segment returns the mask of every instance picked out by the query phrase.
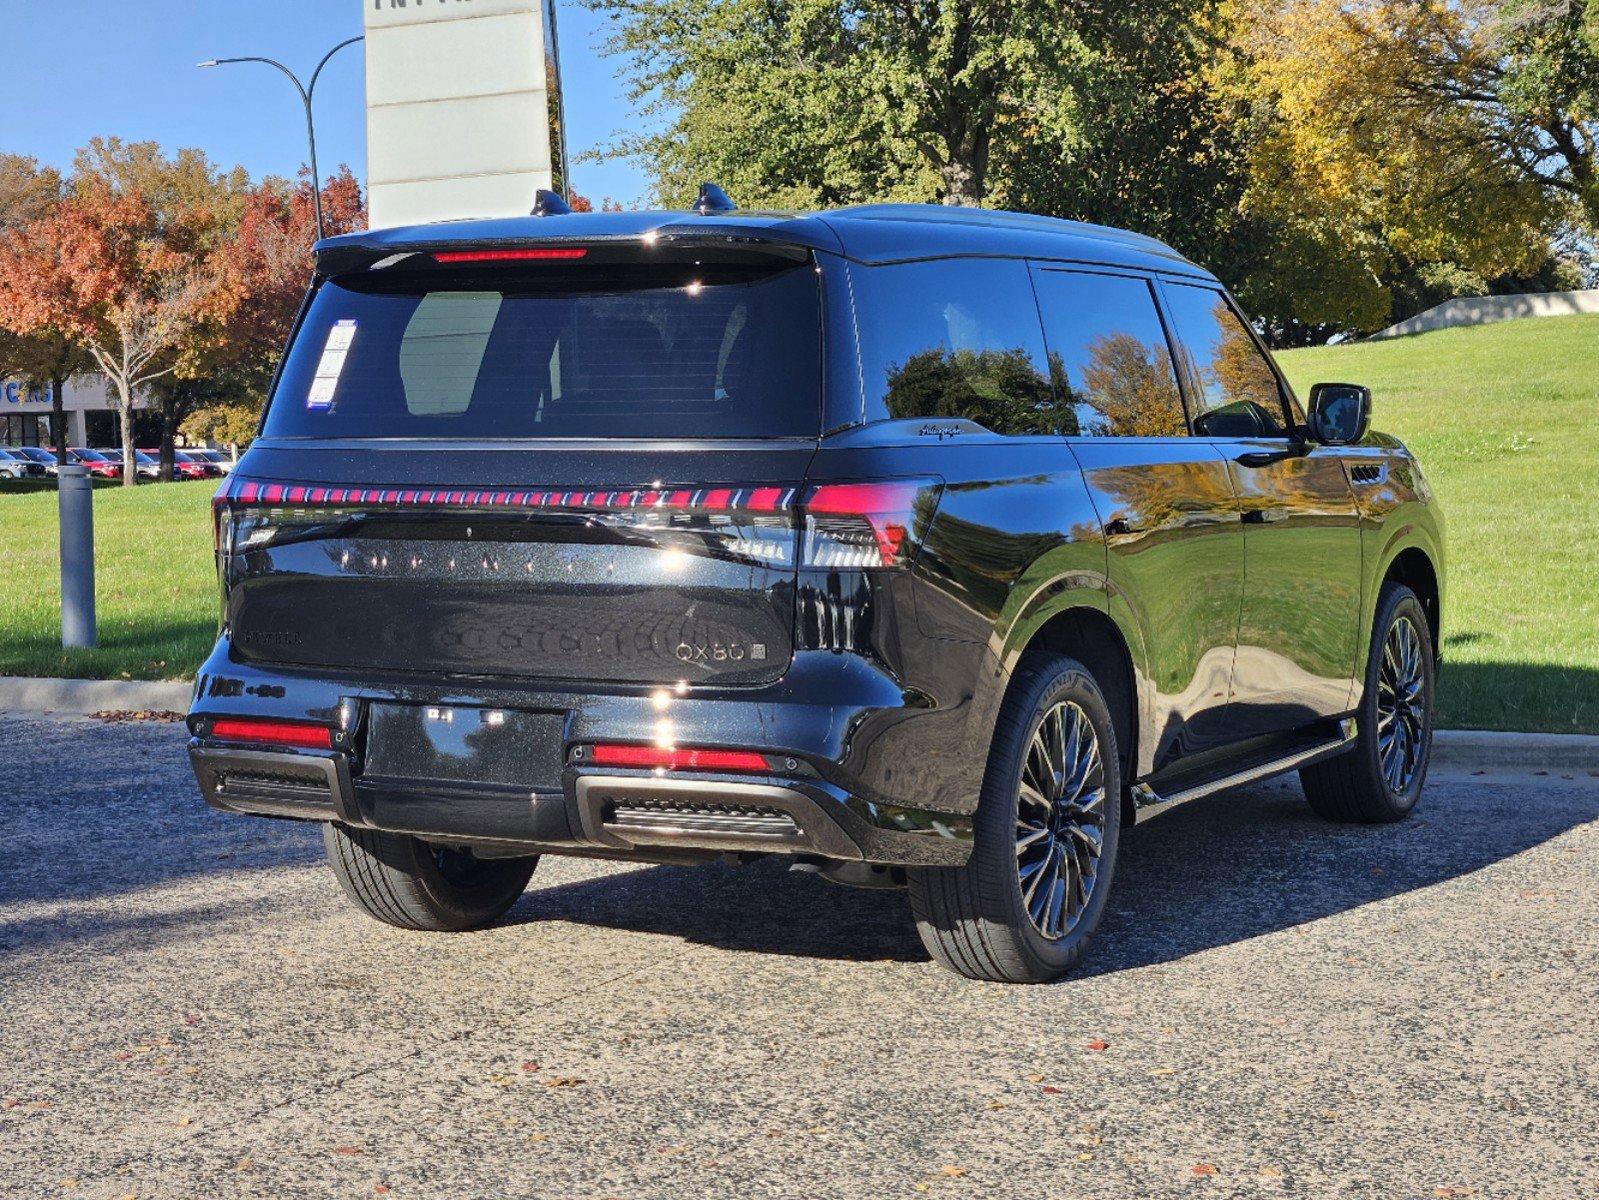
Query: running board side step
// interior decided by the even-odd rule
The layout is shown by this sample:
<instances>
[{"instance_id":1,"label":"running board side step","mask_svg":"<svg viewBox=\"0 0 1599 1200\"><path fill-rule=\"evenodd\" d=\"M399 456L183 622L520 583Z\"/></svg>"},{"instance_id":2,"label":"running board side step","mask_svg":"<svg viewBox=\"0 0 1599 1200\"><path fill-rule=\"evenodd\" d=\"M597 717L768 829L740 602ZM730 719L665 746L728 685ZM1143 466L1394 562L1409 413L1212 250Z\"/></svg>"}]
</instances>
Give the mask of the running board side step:
<instances>
[{"instance_id":1,"label":"running board side step","mask_svg":"<svg viewBox=\"0 0 1599 1200\"><path fill-rule=\"evenodd\" d=\"M1135 783L1132 790L1136 824L1140 824L1178 805L1228 789L1259 782L1333 757L1351 748L1358 736L1355 719L1348 718L1339 721L1335 735L1302 744L1286 755L1259 762L1211 779L1180 785L1178 789L1163 795L1148 782Z\"/></svg>"}]
</instances>

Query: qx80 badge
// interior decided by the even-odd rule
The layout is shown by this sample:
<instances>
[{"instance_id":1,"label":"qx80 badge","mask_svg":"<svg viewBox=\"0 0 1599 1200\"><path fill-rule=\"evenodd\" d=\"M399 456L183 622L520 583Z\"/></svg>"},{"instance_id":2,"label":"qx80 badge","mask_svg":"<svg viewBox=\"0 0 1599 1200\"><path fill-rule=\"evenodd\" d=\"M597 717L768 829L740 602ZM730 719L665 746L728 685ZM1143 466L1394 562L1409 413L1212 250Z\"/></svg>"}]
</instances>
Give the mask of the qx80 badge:
<instances>
[{"instance_id":1,"label":"qx80 badge","mask_svg":"<svg viewBox=\"0 0 1599 1200\"><path fill-rule=\"evenodd\" d=\"M683 642L676 647L675 654L678 660L687 664L751 661L765 661L767 657L767 646L763 643L754 643L749 645L713 643L705 644L694 644Z\"/></svg>"}]
</instances>

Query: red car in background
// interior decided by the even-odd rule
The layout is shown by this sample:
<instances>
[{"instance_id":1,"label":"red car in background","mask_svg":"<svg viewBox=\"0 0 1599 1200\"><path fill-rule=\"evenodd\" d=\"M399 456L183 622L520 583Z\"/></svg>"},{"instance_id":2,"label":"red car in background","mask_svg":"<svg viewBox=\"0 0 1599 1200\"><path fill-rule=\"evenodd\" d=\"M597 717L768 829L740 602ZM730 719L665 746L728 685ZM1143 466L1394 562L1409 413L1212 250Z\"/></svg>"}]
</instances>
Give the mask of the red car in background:
<instances>
[{"instance_id":1,"label":"red car in background","mask_svg":"<svg viewBox=\"0 0 1599 1200\"><path fill-rule=\"evenodd\" d=\"M196 480L211 477L214 473L209 465L192 458L182 451L174 451L174 478L178 480ZM149 456L159 462L159 450L140 450L141 454Z\"/></svg>"},{"instance_id":2,"label":"red car in background","mask_svg":"<svg viewBox=\"0 0 1599 1200\"><path fill-rule=\"evenodd\" d=\"M105 478L116 478L121 476L121 463L97 451L84 448L68 448L68 458L72 464L84 467L90 475Z\"/></svg>"}]
</instances>

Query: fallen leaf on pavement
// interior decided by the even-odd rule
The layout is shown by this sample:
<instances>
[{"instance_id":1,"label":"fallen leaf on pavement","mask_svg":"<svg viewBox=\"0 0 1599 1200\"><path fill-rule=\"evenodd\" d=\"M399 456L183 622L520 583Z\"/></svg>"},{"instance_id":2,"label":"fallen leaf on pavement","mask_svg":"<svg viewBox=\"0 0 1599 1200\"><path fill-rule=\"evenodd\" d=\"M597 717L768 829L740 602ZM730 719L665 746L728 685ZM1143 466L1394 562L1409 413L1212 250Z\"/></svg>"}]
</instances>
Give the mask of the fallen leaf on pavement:
<instances>
[{"instance_id":1,"label":"fallen leaf on pavement","mask_svg":"<svg viewBox=\"0 0 1599 1200\"><path fill-rule=\"evenodd\" d=\"M1200 1163L1195 1165L1191 1169L1191 1173L1195 1176L1215 1176L1219 1174L1218 1169L1213 1165L1209 1163Z\"/></svg>"},{"instance_id":2,"label":"fallen leaf on pavement","mask_svg":"<svg viewBox=\"0 0 1599 1200\"><path fill-rule=\"evenodd\" d=\"M562 1076L553 1078L543 1081L544 1086L551 1088L571 1088L584 1085L586 1080L579 1077Z\"/></svg>"},{"instance_id":3,"label":"fallen leaf on pavement","mask_svg":"<svg viewBox=\"0 0 1599 1200\"><path fill-rule=\"evenodd\" d=\"M332 1153L345 1156L357 1156L365 1153L363 1148L355 1146L340 1146L333 1148Z\"/></svg>"},{"instance_id":4,"label":"fallen leaf on pavement","mask_svg":"<svg viewBox=\"0 0 1599 1200\"><path fill-rule=\"evenodd\" d=\"M1056 1086L1046 1085L1041 1090L1044 1095L1058 1095L1062 1094L1062 1089Z\"/></svg>"},{"instance_id":5,"label":"fallen leaf on pavement","mask_svg":"<svg viewBox=\"0 0 1599 1200\"><path fill-rule=\"evenodd\" d=\"M968 1173L967 1169L962 1167L951 1165L946 1165L941 1169L940 1174L945 1177L956 1178L964 1176Z\"/></svg>"},{"instance_id":6,"label":"fallen leaf on pavement","mask_svg":"<svg viewBox=\"0 0 1599 1200\"><path fill-rule=\"evenodd\" d=\"M1281 1168L1273 1166L1265 1166L1259 1169L1258 1174L1261 1178L1272 1179L1278 1179L1282 1178L1284 1173Z\"/></svg>"},{"instance_id":7,"label":"fallen leaf on pavement","mask_svg":"<svg viewBox=\"0 0 1599 1200\"><path fill-rule=\"evenodd\" d=\"M1091 1051L1098 1052L1106 1050L1110 1044L1099 1038L1095 1038L1087 1043L1086 1048Z\"/></svg>"},{"instance_id":8,"label":"fallen leaf on pavement","mask_svg":"<svg viewBox=\"0 0 1599 1200\"><path fill-rule=\"evenodd\" d=\"M1042 1083L1045 1077L1043 1074L1031 1074L1026 1077L1027 1081L1034 1083Z\"/></svg>"}]
</instances>

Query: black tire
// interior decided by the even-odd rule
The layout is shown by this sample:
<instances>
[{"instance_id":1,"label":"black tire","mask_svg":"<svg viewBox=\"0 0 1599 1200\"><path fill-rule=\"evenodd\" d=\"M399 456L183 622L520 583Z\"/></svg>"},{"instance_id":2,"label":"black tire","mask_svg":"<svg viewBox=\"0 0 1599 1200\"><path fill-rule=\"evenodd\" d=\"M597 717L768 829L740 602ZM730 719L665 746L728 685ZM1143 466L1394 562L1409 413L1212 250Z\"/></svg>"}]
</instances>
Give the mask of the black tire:
<instances>
[{"instance_id":1,"label":"black tire","mask_svg":"<svg viewBox=\"0 0 1599 1200\"><path fill-rule=\"evenodd\" d=\"M538 862L538 856L507 859L478 859L467 851L435 846L412 836L367 830L329 823L323 826L326 855L346 894L359 908L380 921L404 929L438 932L456 932L484 927L498 920L521 896Z\"/></svg>"},{"instance_id":2,"label":"black tire","mask_svg":"<svg viewBox=\"0 0 1599 1200\"><path fill-rule=\"evenodd\" d=\"M1101 690L1089 672L1074 659L1042 655L1024 662L1013 681L999 715L975 820L973 853L965 867L921 868L908 871L909 895L919 934L933 959L970 979L1037 984L1058 979L1079 962L1101 918L1112 881L1119 835L1122 781L1114 725ZM1099 810L1090 821L1085 807L1039 803L1040 797L1023 801L1023 779L1034 779L1034 740L1045 720L1060 710L1069 721L1081 714L1094 735L1099 759ZM1088 876L1087 863L1094 867L1085 903L1074 889L1078 911L1073 915L1061 903L1062 928L1057 936L1049 936L1028 909L1021 873L1033 864L1020 844L1026 838L1048 847L1053 838L1063 887ZM1056 820L1099 832L1098 859L1092 858L1087 844L1093 833L1047 832ZM1021 833L1025 821L1037 822L1046 832ZM1042 875L1034 874L1032 895L1037 900ZM1084 813L1081 820L1067 820L1068 813Z\"/></svg>"},{"instance_id":3,"label":"black tire","mask_svg":"<svg viewBox=\"0 0 1599 1200\"><path fill-rule=\"evenodd\" d=\"M1358 742L1350 752L1300 771L1301 782L1312 810L1325 819L1336 822L1378 824L1401 821L1415 809L1427 776L1433 739L1436 660L1429 622L1420 600L1407 586L1386 583L1379 598L1361 703L1357 714ZM1384 707L1394 707L1388 697L1393 691L1384 678L1384 656L1400 625L1406 626L1416 641L1420 696L1402 705L1407 713L1390 724L1403 726L1408 743L1398 748L1402 770L1395 775L1392 756L1385 767L1384 734L1386 730Z\"/></svg>"}]
</instances>

